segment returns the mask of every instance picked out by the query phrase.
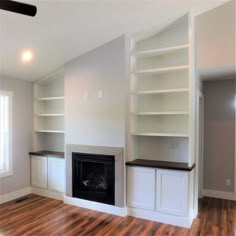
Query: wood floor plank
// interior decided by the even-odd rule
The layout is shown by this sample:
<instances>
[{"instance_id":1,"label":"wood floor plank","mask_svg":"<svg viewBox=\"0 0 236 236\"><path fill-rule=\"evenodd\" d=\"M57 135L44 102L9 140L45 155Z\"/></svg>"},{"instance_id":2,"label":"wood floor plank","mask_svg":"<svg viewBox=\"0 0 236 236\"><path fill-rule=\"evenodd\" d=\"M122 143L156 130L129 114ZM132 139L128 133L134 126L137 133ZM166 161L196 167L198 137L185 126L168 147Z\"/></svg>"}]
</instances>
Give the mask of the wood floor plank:
<instances>
[{"instance_id":1,"label":"wood floor plank","mask_svg":"<svg viewBox=\"0 0 236 236\"><path fill-rule=\"evenodd\" d=\"M169 236L196 236L200 235L205 236L236 236L236 201L223 200L212 198L205 198L199 201L199 211L198 215L190 229L183 228L137 218L129 216L125 217L121 217L96 211L94 211L65 204L61 201L31 194L23 201L17 203L13 201L0 205L0 236L49 236L104 236L160 236L164 235Z\"/></svg>"}]
</instances>

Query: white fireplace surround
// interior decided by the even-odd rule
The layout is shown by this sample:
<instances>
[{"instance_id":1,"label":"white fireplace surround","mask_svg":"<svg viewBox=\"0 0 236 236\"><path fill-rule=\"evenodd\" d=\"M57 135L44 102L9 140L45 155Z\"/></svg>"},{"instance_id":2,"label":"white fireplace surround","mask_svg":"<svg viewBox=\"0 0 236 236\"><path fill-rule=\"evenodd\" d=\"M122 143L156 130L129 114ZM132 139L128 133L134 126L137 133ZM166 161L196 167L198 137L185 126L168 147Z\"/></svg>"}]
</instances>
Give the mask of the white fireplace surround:
<instances>
[{"instance_id":1,"label":"white fireplace surround","mask_svg":"<svg viewBox=\"0 0 236 236\"><path fill-rule=\"evenodd\" d=\"M124 148L120 147L95 146L71 144L67 144L66 147L66 196L68 197L72 197L72 153L83 153L94 154L109 155L113 155L115 158L115 206L118 207L124 207L125 205L125 193L124 172L125 168L124 157Z\"/></svg>"}]
</instances>

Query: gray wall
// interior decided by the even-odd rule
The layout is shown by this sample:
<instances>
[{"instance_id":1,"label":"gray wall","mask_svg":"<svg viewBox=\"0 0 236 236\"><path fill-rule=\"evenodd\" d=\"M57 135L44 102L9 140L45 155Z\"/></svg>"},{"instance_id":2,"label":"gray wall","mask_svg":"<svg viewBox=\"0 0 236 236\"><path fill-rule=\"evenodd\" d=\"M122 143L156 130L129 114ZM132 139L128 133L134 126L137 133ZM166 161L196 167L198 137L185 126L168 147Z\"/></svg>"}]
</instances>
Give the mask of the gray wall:
<instances>
[{"instance_id":1,"label":"gray wall","mask_svg":"<svg viewBox=\"0 0 236 236\"><path fill-rule=\"evenodd\" d=\"M204 101L204 185L204 189L234 192L234 159L235 137L235 103L234 99L235 91L235 79L229 80L207 81L203 83ZM226 179L231 179L231 186L226 186Z\"/></svg>"},{"instance_id":2,"label":"gray wall","mask_svg":"<svg viewBox=\"0 0 236 236\"><path fill-rule=\"evenodd\" d=\"M2 77L0 77L0 89L3 90L13 91L14 94L13 99L13 175L0 179L0 195L12 192L30 186L30 159L28 154L32 147L32 140L33 118L33 90L32 83L20 80L13 79Z\"/></svg>"},{"instance_id":3,"label":"gray wall","mask_svg":"<svg viewBox=\"0 0 236 236\"><path fill-rule=\"evenodd\" d=\"M125 38L122 36L77 58L66 64L65 69L65 134L66 132L65 140L66 144L94 145L99 146L125 147L125 106L126 94L125 65ZM103 98L98 98L98 90L103 92ZM87 99L84 97L86 92L88 94Z\"/></svg>"},{"instance_id":4,"label":"gray wall","mask_svg":"<svg viewBox=\"0 0 236 236\"><path fill-rule=\"evenodd\" d=\"M125 52L125 37L120 37L81 56L68 63L65 67L65 144L71 147L69 144L83 145L83 147L89 147L87 145L98 146L103 150L101 146L112 147L125 147L125 125L126 93L127 85L126 87ZM71 153L66 158L66 194L71 197L72 169L71 165ZM116 205L119 201L119 206L123 206L124 202L123 188L116 195ZM124 187L124 175L118 177ZM103 95L101 98L98 98L98 91L102 91ZM122 199L121 203L118 199ZM84 97L87 93L87 98ZM93 153L90 147L90 152Z\"/></svg>"}]
</instances>

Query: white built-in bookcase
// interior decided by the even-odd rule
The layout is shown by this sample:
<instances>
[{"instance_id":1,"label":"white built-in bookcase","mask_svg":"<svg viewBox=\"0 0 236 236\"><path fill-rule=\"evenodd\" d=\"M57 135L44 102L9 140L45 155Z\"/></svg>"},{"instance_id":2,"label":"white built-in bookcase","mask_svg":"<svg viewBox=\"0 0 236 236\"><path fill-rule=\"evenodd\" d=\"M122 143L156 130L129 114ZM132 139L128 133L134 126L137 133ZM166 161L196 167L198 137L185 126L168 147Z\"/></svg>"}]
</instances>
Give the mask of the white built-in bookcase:
<instances>
[{"instance_id":1,"label":"white built-in bookcase","mask_svg":"<svg viewBox=\"0 0 236 236\"><path fill-rule=\"evenodd\" d=\"M178 19L173 23L168 25L158 32L153 32L136 36L130 39L130 125L129 160L140 159L158 160L165 161L183 162L188 163L190 167L194 162L194 153L193 142L194 136L193 132L194 128L193 126L194 122L193 118L195 89L194 69L193 26L192 16L188 14Z\"/></svg>"},{"instance_id":2,"label":"white built-in bookcase","mask_svg":"<svg viewBox=\"0 0 236 236\"><path fill-rule=\"evenodd\" d=\"M57 72L44 79L34 83L34 148L36 151L41 150L60 151L64 151L64 75L63 70L58 70Z\"/></svg>"}]
</instances>

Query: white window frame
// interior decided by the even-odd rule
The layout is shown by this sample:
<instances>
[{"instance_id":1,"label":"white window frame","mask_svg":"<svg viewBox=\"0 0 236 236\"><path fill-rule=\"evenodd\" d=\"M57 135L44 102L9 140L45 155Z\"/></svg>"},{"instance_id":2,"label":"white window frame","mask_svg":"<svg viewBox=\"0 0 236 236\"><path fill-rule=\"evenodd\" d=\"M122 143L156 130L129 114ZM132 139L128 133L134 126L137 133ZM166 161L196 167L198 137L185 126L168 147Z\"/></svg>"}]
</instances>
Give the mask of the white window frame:
<instances>
[{"instance_id":1,"label":"white window frame","mask_svg":"<svg viewBox=\"0 0 236 236\"><path fill-rule=\"evenodd\" d=\"M12 161L12 154L13 156L12 149L12 120L13 102L13 92L8 91L0 90L0 96L7 96L9 100L8 107L9 115L8 119L9 129L9 137L8 135L9 141L8 139L9 143L8 148L9 148L8 153L9 154L5 161L7 163L5 168L3 169L0 168L0 178L12 175L13 174Z\"/></svg>"}]
</instances>

